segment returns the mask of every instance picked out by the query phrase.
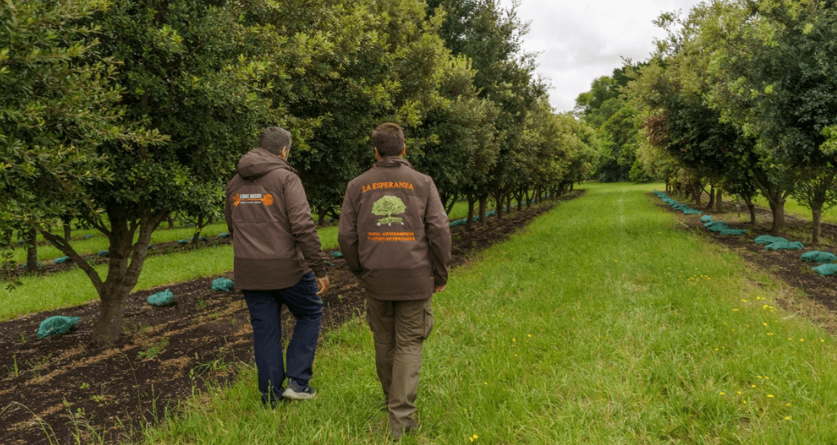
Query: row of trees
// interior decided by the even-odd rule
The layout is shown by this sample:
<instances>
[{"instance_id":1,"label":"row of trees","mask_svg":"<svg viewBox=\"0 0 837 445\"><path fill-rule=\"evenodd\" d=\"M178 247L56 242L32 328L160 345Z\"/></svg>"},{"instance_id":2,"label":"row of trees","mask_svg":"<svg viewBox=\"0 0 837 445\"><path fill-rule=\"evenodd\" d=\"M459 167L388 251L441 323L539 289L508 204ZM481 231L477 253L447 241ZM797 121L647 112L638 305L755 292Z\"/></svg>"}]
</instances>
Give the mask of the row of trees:
<instances>
[{"instance_id":1,"label":"row of trees","mask_svg":"<svg viewBox=\"0 0 837 445\"><path fill-rule=\"evenodd\" d=\"M657 51L647 64L627 67L626 76L631 80L622 84L618 97L626 107L636 110L635 126L639 135L635 151L637 161L650 176L665 180L670 191L687 195L699 203L703 192L708 188L711 206L722 207L724 192L738 196L746 203L755 222L754 196L760 194L768 200L773 216L773 232L785 227L784 205L791 196L812 210L813 221L812 240L819 243L821 211L837 203L837 33L837 6L834 1L790 0L713 0L699 4L684 16L672 13L662 14L656 23L669 34L657 43Z\"/></svg>"},{"instance_id":2,"label":"row of trees","mask_svg":"<svg viewBox=\"0 0 837 445\"><path fill-rule=\"evenodd\" d=\"M313 208L320 217L336 217L346 183L373 162L369 141L370 130L383 121L400 122L408 134L408 156L417 168L433 176L448 208L462 196L485 212L485 202L492 196L500 209L513 198L528 200L530 191L556 193L589 175L598 160L594 131L571 115L554 113L548 104L545 81L534 77L535 59L519 47L526 28L512 8L502 9L496 0L327 0L316 2L293 0L259 0L241 3L225 0L8 0L0 10L0 195L0 230L22 232L33 246L37 232L71 258L89 276L103 304L92 341L110 344L120 335L126 297L137 283L153 230L174 211L202 224L223 208L223 191L241 155L253 147L262 128L278 124L294 132L291 162L299 170ZM105 279L74 249L68 235L52 229L73 220L96 229L109 238L109 255Z\"/></svg>"}]
</instances>

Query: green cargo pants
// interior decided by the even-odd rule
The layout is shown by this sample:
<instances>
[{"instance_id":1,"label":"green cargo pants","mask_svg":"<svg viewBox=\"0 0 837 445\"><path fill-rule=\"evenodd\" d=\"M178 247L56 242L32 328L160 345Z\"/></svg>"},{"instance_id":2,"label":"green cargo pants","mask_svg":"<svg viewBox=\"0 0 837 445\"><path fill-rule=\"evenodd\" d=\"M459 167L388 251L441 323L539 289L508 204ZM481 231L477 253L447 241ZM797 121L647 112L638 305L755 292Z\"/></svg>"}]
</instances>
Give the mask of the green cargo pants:
<instances>
[{"instance_id":1,"label":"green cargo pants","mask_svg":"<svg viewBox=\"0 0 837 445\"><path fill-rule=\"evenodd\" d=\"M383 301L367 297L367 320L373 333L375 345L377 373L386 399L391 428L394 436L399 437L403 431L413 429L418 426L415 417L416 406L415 401L417 393L423 341L429 336L433 326L431 298L409 301Z\"/></svg>"}]
</instances>

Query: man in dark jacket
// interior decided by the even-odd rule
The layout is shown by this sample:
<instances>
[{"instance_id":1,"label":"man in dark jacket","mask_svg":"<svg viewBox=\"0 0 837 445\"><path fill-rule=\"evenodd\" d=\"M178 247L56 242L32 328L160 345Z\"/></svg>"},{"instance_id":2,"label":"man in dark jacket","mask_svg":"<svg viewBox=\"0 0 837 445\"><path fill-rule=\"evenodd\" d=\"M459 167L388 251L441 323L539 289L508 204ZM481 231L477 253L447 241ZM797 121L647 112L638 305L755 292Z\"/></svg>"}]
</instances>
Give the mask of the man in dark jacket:
<instances>
[{"instance_id":1,"label":"man in dark jacket","mask_svg":"<svg viewBox=\"0 0 837 445\"><path fill-rule=\"evenodd\" d=\"M433 180L428 176L415 171L409 162L403 159L405 152L404 133L398 125L389 123L380 126L371 134L377 160L372 168L349 183L341 211L338 240L348 266L362 281L367 291L367 319L374 336L377 372L387 403L392 434L395 439L416 428L415 405L423 342L430 334L433 324L431 294L445 289L452 246L448 219Z\"/></svg>"},{"instance_id":2,"label":"man in dark jacket","mask_svg":"<svg viewBox=\"0 0 837 445\"><path fill-rule=\"evenodd\" d=\"M301 181L287 160L291 145L290 133L278 127L269 127L262 132L259 147L245 154L238 163L238 174L227 184L225 214L229 232L233 236L235 284L237 288L242 289L251 315L259 388L263 401L272 405L284 397L298 400L313 398L315 391L308 384L312 376L312 367L321 324L323 302L319 297L329 286L321 245ZM283 361L280 319L283 303L297 320L287 354L287 374ZM287 375L288 381L287 389L281 388Z\"/></svg>"}]
</instances>

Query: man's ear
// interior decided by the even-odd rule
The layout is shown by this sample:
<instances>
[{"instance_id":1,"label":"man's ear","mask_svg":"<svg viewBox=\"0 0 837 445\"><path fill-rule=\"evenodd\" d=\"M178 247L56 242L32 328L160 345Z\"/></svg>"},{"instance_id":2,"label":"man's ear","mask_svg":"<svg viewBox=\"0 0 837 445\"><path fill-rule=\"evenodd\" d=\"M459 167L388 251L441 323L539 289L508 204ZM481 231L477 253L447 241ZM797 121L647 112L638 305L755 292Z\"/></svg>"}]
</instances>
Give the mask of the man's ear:
<instances>
[{"instance_id":1,"label":"man's ear","mask_svg":"<svg viewBox=\"0 0 837 445\"><path fill-rule=\"evenodd\" d=\"M406 144L402 149L402 151L400 155L401 157L405 156L406 152Z\"/></svg>"},{"instance_id":2,"label":"man's ear","mask_svg":"<svg viewBox=\"0 0 837 445\"><path fill-rule=\"evenodd\" d=\"M382 160L382 158L379 153L378 149L375 146L374 148L375 156L378 161Z\"/></svg>"}]
</instances>

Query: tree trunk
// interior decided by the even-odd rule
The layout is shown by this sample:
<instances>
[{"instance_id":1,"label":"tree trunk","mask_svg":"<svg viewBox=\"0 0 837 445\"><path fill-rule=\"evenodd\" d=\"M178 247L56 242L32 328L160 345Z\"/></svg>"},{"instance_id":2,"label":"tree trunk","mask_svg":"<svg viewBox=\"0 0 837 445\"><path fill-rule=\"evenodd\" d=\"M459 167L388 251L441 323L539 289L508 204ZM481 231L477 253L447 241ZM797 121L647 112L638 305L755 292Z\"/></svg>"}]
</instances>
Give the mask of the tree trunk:
<instances>
[{"instance_id":1,"label":"tree trunk","mask_svg":"<svg viewBox=\"0 0 837 445\"><path fill-rule=\"evenodd\" d=\"M322 227L325 223L326 214L322 211L321 210L318 214L318 220L317 225L318 227Z\"/></svg>"},{"instance_id":2,"label":"tree trunk","mask_svg":"<svg viewBox=\"0 0 837 445\"><path fill-rule=\"evenodd\" d=\"M529 193L529 190L526 190L524 193L525 200L527 209L530 209L531 207L532 199Z\"/></svg>"},{"instance_id":3,"label":"tree trunk","mask_svg":"<svg viewBox=\"0 0 837 445\"><path fill-rule=\"evenodd\" d=\"M174 228L175 221L173 216L170 213L166 218L167 220L169 230L170 229Z\"/></svg>"},{"instance_id":4,"label":"tree trunk","mask_svg":"<svg viewBox=\"0 0 837 445\"><path fill-rule=\"evenodd\" d=\"M755 225L756 221L756 216L755 205L752 201L752 199L745 199L745 202L747 207L750 214L750 223Z\"/></svg>"},{"instance_id":5,"label":"tree trunk","mask_svg":"<svg viewBox=\"0 0 837 445\"><path fill-rule=\"evenodd\" d=\"M813 227L812 244L820 244L821 228L821 210L822 204L816 209L812 209L813 219Z\"/></svg>"},{"instance_id":6,"label":"tree trunk","mask_svg":"<svg viewBox=\"0 0 837 445\"><path fill-rule=\"evenodd\" d=\"M784 198L779 198L775 204L772 200L768 200L771 210L773 218L773 221L771 229L771 233L776 234L785 228L784 208L785 200Z\"/></svg>"},{"instance_id":7,"label":"tree trunk","mask_svg":"<svg viewBox=\"0 0 837 445\"><path fill-rule=\"evenodd\" d=\"M725 210L724 211L723 200L723 189L719 187L719 188L716 189L715 206L715 212L719 213L723 213Z\"/></svg>"},{"instance_id":8,"label":"tree trunk","mask_svg":"<svg viewBox=\"0 0 837 445\"><path fill-rule=\"evenodd\" d=\"M488 197L489 196L485 195L480 197L478 201L479 205L478 221L481 225L485 224L486 220L487 206Z\"/></svg>"},{"instance_id":9,"label":"tree trunk","mask_svg":"<svg viewBox=\"0 0 837 445\"><path fill-rule=\"evenodd\" d=\"M204 217L202 215L197 218L195 225L195 230L191 240L190 241L190 245L194 245L198 244L201 232L203 227L204 227L205 223Z\"/></svg>"},{"instance_id":10,"label":"tree trunk","mask_svg":"<svg viewBox=\"0 0 837 445\"><path fill-rule=\"evenodd\" d=\"M495 194L496 213L498 219L502 219L502 218L504 214L504 198L502 194Z\"/></svg>"},{"instance_id":11,"label":"tree trunk","mask_svg":"<svg viewBox=\"0 0 837 445\"><path fill-rule=\"evenodd\" d=\"M130 290L123 296L118 289L113 289L109 286L109 290L102 289L99 294L101 301L100 313L94 330L91 336L91 342L102 345L111 345L121 336L124 317L126 297Z\"/></svg>"},{"instance_id":12,"label":"tree trunk","mask_svg":"<svg viewBox=\"0 0 837 445\"><path fill-rule=\"evenodd\" d=\"M517 197L517 210L518 212L523 210L524 203L523 198L524 200L524 195L522 192L518 192Z\"/></svg>"},{"instance_id":13,"label":"tree trunk","mask_svg":"<svg viewBox=\"0 0 837 445\"><path fill-rule=\"evenodd\" d=\"M68 240L71 238L71 225L69 220L63 220L62 223L64 234L64 238Z\"/></svg>"},{"instance_id":14,"label":"tree trunk","mask_svg":"<svg viewBox=\"0 0 837 445\"><path fill-rule=\"evenodd\" d=\"M475 200L472 194L469 193L467 196L468 206L468 214L466 222L466 228L469 230L473 228L473 224L474 208Z\"/></svg>"},{"instance_id":15,"label":"tree trunk","mask_svg":"<svg viewBox=\"0 0 837 445\"><path fill-rule=\"evenodd\" d=\"M25 270L27 272L34 272L38 270L37 263L37 233L35 229L30 229L26 242L27 248L27 260Z\"/></svg>"},{"instance_id":16,"label":"tree trunk","mask_svg":"<svg viewBox=\"0 0 837 445\"><path fill-rule=\"evenodd\" d=\"M570 192L574 191L574 182L570 184Z\"/></svg>"},{"instance_id":17,"label":"tree trunk","mask_svg":"<svg viewBox=\"0 0 837 445\"><path fill-rule=\"evenodd\" d=\"M709 202L706 208L707 210L711 210L714 208L715 198L715 190L714 186L710 186L709 197Z\"/></svg>"}]
</instances>

